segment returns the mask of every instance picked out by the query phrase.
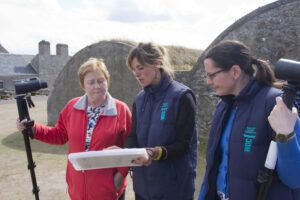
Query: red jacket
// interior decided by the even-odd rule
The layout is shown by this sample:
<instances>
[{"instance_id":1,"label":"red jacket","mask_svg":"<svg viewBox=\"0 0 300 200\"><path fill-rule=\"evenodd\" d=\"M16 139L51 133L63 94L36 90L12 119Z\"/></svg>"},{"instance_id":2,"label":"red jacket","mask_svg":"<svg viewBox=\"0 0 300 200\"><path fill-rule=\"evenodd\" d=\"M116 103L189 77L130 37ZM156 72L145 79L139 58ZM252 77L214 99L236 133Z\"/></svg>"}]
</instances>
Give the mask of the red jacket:
<instances>
[{"instance_id":1,"label":"red jacket","mask_svg":"<svg viewBox=\"0 0 300 200\"><path fill-rule=\"evenodd\" d=\"M86 104L87 98L86 96L82 96L70 100L60 113L57 124L53 127L37 124L35 126L35 139L51 144L64 144L69 141L69 146L68 153L80 152L84 152L87 124ZM69 194L72 200L115 200L124 190L127 184L125 180L123 186L123 187L119 193L115 189L113 179L114 175L118 170L125 178L130 168L114 168L80 171L76 171L73 167L69 160L67 166L66 178ZM116 99L113 99L108 93L108 99L107 108L105 112L99 116L97 123L94 128L89 149L90 151L102 149L114 145L122 147L131 129L131 112L126 104Z\"/></svg>"}]
</instances>

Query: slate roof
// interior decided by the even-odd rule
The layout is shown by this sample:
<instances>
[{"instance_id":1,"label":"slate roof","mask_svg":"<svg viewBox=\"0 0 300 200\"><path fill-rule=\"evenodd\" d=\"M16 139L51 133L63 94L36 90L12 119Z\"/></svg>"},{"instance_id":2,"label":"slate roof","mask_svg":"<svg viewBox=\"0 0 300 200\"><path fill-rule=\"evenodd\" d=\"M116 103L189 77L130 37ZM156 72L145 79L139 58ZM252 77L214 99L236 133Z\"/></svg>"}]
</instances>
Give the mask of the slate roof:
<instances>
[{"instance_id":1,"label":"slate roof","mask_svg":"<svg viewBox=\"0 0 300 200\"><path fill-rule=\"evenodd\" d=\"M12 75L31 74L38 74L30 64L31 60L36 56L32 55L24 55L10 54L0 53L0 75Z\"/></svg>"},{"instance_id":2,"label":"slate roof","mask_svg":"<svg viewBox=\"0 0 300 200\"><path fill-rule=\"evenodd\" d=\"M9 53L4 47L0 44L0 53Z\"/></svg>"}]
</instances>

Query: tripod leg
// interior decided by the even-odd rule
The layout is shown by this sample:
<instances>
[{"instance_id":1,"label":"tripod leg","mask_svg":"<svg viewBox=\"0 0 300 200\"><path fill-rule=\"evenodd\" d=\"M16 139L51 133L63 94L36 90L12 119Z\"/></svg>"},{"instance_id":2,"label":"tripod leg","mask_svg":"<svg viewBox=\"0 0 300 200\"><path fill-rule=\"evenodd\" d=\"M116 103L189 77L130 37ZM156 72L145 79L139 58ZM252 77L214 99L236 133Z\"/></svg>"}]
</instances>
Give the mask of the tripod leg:
<instances>
[{"instance_id":1,"label":"tripod leg","mask_svg":"<svg viewBox=\"0 0 300 200\"><path fill-rule=\"evenodd\" d=\"M32 191L35 196L35 200L39 200L39 194L38 196L39 190L37 183L34 168L35 168L35 164L33 161L32 154L29 137L31 131L31 127L23 130L22 132L24 139L25 146L28 164L28 168L30 171L33 188L33 190ZM26 102L24 96L18 96L17 98L16 96L18 110L19 116L20 121L24 119L30 120L30 118Z\"/></svg>"},{"instance_id":2,"label":"tripod leg","mask_svg":"<svg viewBox=\"0 0 300 200\"><path fill-rule=\"evenodd\" d=\"M33 160L31 148L29 137L27 130L23 130L25 131L22 131L24 139L25 146L26 150L28 165L28 170L30 170L31 177L33 188L33 190L32 191L36 198L36 200L40 199L39 198L38 194L39 190L39 187L38 189L36 178L34 169L36 166Z\"/></svg>"}]
</instances>

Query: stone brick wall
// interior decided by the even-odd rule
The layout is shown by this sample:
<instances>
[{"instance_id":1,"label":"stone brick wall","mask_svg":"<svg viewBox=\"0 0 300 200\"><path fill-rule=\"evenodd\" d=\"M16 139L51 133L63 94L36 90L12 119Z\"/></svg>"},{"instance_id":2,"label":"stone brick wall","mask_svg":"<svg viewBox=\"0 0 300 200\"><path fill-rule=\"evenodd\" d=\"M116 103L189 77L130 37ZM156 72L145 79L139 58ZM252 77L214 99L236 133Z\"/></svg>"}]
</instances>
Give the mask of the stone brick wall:
<instances>
[{"instance_id":1,"label":"stone brick wall","mask_svg":"<svg viewBox=\"0 0 300 200\"><path fill-rule=\"evenodd\" d=\"M57 44L56 47L56 55L51 55L50 52L50 44L48 41L42 40L39 44L39 54L38 54L32 59L30 65L31 63L32 67L36 70L40 79L46 81L48 84L48 90L52 90L56 78L67 62L67 61L72 57L68 56L68 45L64 44Z\"/></svg>"},{"instance_id":2,"label":"stone brick wall","mask_svg":"<svg viewBox=\"0 0 300 200\"><path fill-rule=\"evenodd\" d=\"M68 45L64 44L57 44L56 47L56 55L59 56L68 56L69 54L68 49Z\"/></svg>"},{"instance_id":3,"label":"stone brick wall","mask_svg":"<svg viewBox=\"0 0 300 200\"><path fill-rule=\"evenodd\" d=\"M50 42L43 40L41 41L40 41L38 45L39 47L39 55L50 55Z\"/></svg>"},{"instance_id":4,"label":"stone brick wall","mask_svg":"<svg viewBox=\"0 0 300 200\"><path fill-rule=\"evenodd\" d=\"M67 62L70 58L70 57L59 56L53 55L37 55L38 64L39 68L39 78L42 80L47 81L49 90L52 90L56 78Z\"/></svg>"}]
</instances>

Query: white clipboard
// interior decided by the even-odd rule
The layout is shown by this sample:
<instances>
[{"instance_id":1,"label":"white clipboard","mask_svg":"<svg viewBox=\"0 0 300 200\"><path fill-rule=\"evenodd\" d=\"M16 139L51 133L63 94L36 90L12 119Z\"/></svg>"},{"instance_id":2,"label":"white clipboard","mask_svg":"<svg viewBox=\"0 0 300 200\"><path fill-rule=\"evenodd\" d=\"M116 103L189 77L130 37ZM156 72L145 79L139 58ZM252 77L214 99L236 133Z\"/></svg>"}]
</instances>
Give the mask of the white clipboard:
<instances>
[{"instance_id":1,"label":"white clipboard","mask_svg":"<svg viewBox=\"0 0 300 200\"><path fill-rule=\"evenodd\" d=\"M90 151L86 152L70 153L68 156L68 158L72 164L74 168L78 171L83 170L98 169L107 168L122 167L141 166L139 165L131 162L133 160L139 157L143 157L148 158L148 155L145 148L133 148L131 149L110 149L98 151Z\"/></svg>"}]
</instances>

